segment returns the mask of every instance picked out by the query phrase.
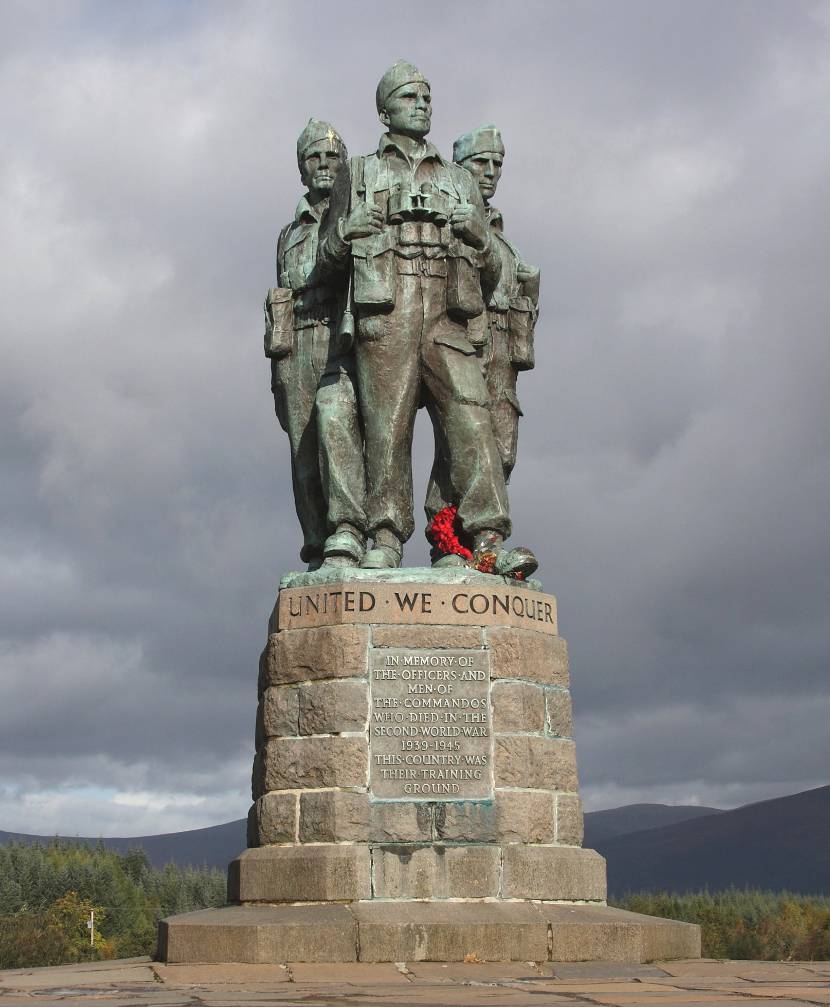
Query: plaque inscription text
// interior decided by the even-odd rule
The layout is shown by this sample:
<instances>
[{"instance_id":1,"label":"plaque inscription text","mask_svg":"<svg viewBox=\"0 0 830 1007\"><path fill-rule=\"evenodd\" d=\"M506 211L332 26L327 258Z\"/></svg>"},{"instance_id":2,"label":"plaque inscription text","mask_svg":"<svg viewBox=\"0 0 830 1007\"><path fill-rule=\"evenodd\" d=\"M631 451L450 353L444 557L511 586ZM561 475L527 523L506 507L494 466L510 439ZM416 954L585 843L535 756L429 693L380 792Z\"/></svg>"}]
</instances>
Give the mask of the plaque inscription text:
<instances>
[{"instance_id":1,"label":"plaque inscription text","mask_svg":"<svg viewBox=\"0 0 830 1007\"><path fill-rule=\"evenodd\" d=\"M489 651L471 649L446 649L374 648L370 653L371 697L370 726L370 790L373 798L407 800L477 800L493 798L493 743L489 696L490 686Z\"/></svg>"}]
</instances>

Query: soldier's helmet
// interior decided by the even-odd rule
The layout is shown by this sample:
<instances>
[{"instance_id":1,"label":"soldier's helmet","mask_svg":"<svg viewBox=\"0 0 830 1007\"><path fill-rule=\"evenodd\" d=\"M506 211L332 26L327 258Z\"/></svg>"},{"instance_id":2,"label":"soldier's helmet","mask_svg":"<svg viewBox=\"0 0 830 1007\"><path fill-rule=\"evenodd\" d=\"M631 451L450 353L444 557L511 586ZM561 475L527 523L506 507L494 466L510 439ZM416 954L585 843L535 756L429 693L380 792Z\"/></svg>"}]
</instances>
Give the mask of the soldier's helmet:
<instances>
[{"instance_id":1,"label":"soldier's helmet","mask_svg":"<svg viewBox=\"0 0 830 1007\"><path fill-rule=\"evenodd\" d=\"M453 161L459 164L471 157L481 153L497 153L504 157L505 150L500 131L494 124L487 124L465 134L456 139L453 145Z\"/></svg>"},{"instance_id":2,"label":"soldier's helmet","mask_svg":"<svg viewBox=\"0 0 830 1007\"><path fill-rule=\"evenodd\" d=\"M344 141L337 131L328 122L316 119L312 117L297 139L297 155L298 165L302 166L305 153L311 145L322 140L329 139L340 153L342 161L348 157Z\"/></svg>"},{"instance_id":3,"label":"soldier's helmet","mask_svg":"<svg viewBox=\"0 0 830 1007\"><path fill-rule=\"evenodd\" d=\"M383 75L377 86L376 93L376 107L379 114L384 109L387 101L398 88L410 83L425 83L429 88L429 82L423 74L413 64L403 60L397 60Z\"/></svg>"}]
</instances>

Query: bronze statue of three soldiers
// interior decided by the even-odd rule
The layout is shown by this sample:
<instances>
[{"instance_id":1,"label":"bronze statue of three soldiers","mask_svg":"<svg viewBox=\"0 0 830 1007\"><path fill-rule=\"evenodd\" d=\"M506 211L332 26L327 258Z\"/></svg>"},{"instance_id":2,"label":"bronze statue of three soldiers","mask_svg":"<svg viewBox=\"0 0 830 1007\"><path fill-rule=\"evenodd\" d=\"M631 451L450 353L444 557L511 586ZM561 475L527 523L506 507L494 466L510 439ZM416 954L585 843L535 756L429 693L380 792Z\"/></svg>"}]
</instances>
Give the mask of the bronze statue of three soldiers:
<instances>
[{"instance_id":1,"label":"bronze statue of three soldiers","mask_svg":"<svg viewBox=\"0 0 830 1007\"><path fill-rule=\"evenodd\" d=\"M533 367L533 333L538 311L539 274L504 236L502 216L490 203L500 178L505 149L498 128L486 125L457 139L451 163L426 139L432 121L429 82L412 64L399 60L383 75L375 93L378 116L386 128L375 153L349 159L343 139L329 124L312 119L297 140L297 157L305 194L292 221L280 232L277 249L277 285L266 299L265 355L270 356L276 413L290 440L295 503L303 534L301 557L312 570L324 564L380 569L397 567L414 528L411 454L416 410L425 405L434 429L436 456L425 500L433 566L469 566L522 580L537 568L530 550L504 546L511 530L506 484L515 463L520 406L516 393L517 371Z\"/></svg>"}]
</instances>

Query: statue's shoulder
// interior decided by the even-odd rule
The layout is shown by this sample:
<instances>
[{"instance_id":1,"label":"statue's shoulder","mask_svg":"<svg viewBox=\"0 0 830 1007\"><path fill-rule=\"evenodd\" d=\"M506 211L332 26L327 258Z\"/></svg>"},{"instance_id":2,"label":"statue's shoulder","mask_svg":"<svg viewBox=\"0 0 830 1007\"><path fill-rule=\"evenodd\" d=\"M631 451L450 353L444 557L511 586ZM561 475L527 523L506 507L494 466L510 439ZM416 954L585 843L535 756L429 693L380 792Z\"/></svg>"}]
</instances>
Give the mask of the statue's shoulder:
<instances>
[{"instance_id":1,"label":"statue's shoulder","mask_svg":"<svg viewBox=\"0 0 830 1007\"><path fill-rule=\"evenodd\" d=\"M469 191L473 182L471 174L466 169L452 161L445 160L443 160L456 186L463 191Z\"/></svg>"},{"instance_id":2,"label":"statue's shoulder","mask_svg":"<svg viewBox=\"0 0 830 1007\"><path fill-rule=\"evenodd\" d=\"M358 189L362 188L364 180L367 174L376 174L379 163L379 158L377 152L352 156L349 160L349 170L353 185Z\"/></svg>"}]
</instances>

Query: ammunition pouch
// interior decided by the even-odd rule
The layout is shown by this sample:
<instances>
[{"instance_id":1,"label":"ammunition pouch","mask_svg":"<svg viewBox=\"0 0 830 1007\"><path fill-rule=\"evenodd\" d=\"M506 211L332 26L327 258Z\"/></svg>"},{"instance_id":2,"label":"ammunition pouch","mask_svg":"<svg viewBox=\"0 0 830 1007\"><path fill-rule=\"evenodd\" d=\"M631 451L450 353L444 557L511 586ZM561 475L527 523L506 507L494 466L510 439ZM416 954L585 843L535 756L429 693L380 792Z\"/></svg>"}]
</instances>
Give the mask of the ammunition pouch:
<instances>
[{"instance_id":1,"label":"ammunition pouch","mask_svg":"<svg viewBox=\"0 0 830 1007\"><path fill-rule=\"evenodd\" d=\"M357 307L375 311L391 311L395 305L396 291L394 253L393 249L394 237L391 228L373 238L357 239L352 242L353 268L353 302Z\"/></svg>"},{"instance_id":2,"label":"ammunition pouch","mask_svg":"<svg viewBox=\"0 0 830 1007\"><path fill-rule=\"evenodd\" d=\"M293 293L290 288L269 288L264 306L266 325L265 329L264 350L266 357L273 359L278 359L290 353L293 347L294 326L293 321Z\"/></svg>"},{"instance_id":3,"label":"ammunition pouch","mask_svg":"<svg viewBox=\"0 0 830 1007\"><path fill-rule=\"evenodd\" d=\"M511 363L517 371L534 369L535 364L534 333L536 315L536 307L528 296L520 296L511 299L508 317L509 349Z\"/></svg>"},{"instance_id":4,"label":"ammunition pouch","mask_svg":"<svg viewBox=\"0 0 830 1007\"><path fill-rule=\"evenodd\" d=\"M485 308L481 288L478 266L469 255L454 251L448 259L447 280L447 313L456 320L467 320L476 317L484 312Z\"/></svg>"}]
</instances>

